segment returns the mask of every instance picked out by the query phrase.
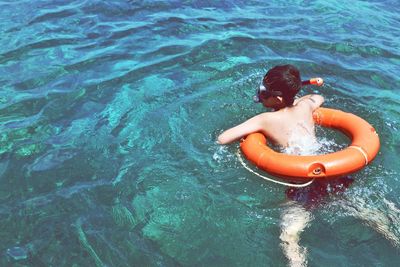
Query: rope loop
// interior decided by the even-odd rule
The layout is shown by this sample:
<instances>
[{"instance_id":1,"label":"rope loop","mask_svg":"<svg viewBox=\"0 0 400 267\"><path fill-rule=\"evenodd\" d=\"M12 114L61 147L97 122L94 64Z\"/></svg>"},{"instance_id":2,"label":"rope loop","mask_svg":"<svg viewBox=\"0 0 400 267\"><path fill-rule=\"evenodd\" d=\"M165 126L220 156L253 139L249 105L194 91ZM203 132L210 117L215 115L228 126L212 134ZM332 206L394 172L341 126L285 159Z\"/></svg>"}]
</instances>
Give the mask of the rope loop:
<instances>
[{"instance_id":1,"label":"rope loop","mask_svg":"<svg viewBox=\"0 0 400 267\"><path fill-rule=\"evenodd\" d=\"M311 180L303 184L299 184L283 182L269 177L267 177L256 172L249 167L247 165L244 161L242 157L241 156L239 148L236 153L237 157L238 157L239 161L245 169L259 177L267 181L282 185L292 187L300 188L308 186L314 181L314 178Z\"/></svg>"}]
</instances>

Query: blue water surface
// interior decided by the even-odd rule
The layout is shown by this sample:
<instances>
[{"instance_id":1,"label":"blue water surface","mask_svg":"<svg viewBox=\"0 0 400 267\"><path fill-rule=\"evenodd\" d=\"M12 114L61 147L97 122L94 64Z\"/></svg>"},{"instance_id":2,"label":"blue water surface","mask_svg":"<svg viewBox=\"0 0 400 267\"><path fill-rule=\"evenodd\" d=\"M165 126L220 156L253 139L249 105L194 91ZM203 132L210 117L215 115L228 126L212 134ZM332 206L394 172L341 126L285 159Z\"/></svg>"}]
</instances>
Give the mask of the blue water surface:
<instances>
[{"instance_id":1,"label":"blue water surface","mask_svg":"<svg viewBox=\"0 0 400 267\"><path fill-rule=\"evenodd\" d=\"M327 194L316 207L308 210L311 219L300 236L299 245L307 251L305 266L397 266L400 259L399 137L400 93L400 4L395 0L236 1L0 1L0 254L0 266L286 266L290 263L282 248L282 215L288 204L287 188L266 182L244 169L235 156L238 144L219 146L215 141L219 133L264 110L252 102L252 96L265 72L276 64L295 64L300 70L303 78L324 77L325 85L321 88L305 88L301 94L320 93L326 98L325 106L351 112L369 121L379 133L382 148L373 163L350 177L354 182L339 194ZM328 132L321 131L320 138L338 138Z\"/></svg>"}]
</instances>

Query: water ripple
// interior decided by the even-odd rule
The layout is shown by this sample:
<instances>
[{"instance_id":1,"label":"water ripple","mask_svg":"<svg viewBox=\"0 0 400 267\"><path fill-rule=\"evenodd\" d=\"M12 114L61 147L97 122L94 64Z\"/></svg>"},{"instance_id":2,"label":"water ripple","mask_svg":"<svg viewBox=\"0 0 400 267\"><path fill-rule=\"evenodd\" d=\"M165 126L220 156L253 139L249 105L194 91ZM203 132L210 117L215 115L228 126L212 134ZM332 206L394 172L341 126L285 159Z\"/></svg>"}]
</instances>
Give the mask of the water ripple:
<instances>
[{"instance_id":1,"label":"water ripple","mask_svg":"<svg viewBox=\"0 0 400 267\"><path fill-rule=\"evenodd\" d=\"M280 245L280 219L284 209L280 204L285 201L285 189L258 180L241 168L234 155L238 145L220 147L215 142L216 136L223 130L263 111L250 99L266 70L276 64L291 63L299 67L303 78L323 76L327 84L320 88L306 87L301 93L317 92L324 95L327 106L349 111L365 118L378 130L381 138L381 152L373 163L353 176L355 182L343 195L326 199L321 209L308 211L314 219L301 235L301 246L309 246L309 265L359 265L359 258L387 265L397 261L399 202L396 193L398 186L398 139L400 53L397 49L400 35L399 6L396 1L271 1L263 3L256 1L183 2L123 1L93 1L0 1L0 8L0 130L0 200L0 222L4 229L1 243L4 256L0 265L72 265L142 266L213 265L247 266L278 265L285 261ZM347 222L355 224L334 234L332 228ZM333 245L336 250L336 257L327 257ZM61 253L72 257L55 257Z\"/></svg>"}]
</instances>

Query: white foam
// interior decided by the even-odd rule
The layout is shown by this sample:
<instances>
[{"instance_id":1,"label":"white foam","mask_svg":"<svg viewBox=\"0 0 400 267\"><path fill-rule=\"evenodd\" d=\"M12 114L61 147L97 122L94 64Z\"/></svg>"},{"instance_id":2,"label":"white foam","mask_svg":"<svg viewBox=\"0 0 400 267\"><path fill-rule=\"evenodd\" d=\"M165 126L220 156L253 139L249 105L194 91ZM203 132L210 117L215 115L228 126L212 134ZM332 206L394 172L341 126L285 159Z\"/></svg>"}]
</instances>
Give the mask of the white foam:
<instances>
[{"instance_id":1,"label":"white foam","mask_svg":"<svg viewBox=\"0 0 400 267\"><path fill-rule=\"evenodd\" d=\"M292 135L288 142L288 147L284 149L284 153L295 155L312 155L317 153L321 146L313 136L309 135L300 136L296 135Z\"/></svg>"},{"instance_id":2,"label":"white foam","mask_svg":"<svg viewBox=\"0 0 400 267\"><path fill-rule=\"evenodd\" d=\"M224 154L228 153L227 152L227 151L226 147L222 146L218 146L216 151L215 151L213 155L213 159L218 162L222 161L224 157Z\"/></svg>"},{"instance_id":3,"label":"white foam","mask_svg":"<svg viewBox=\"0 0 400 267\"><path fill-rule=\"evenodd\" d=\"M301 156L310 155L317 155L331 153L343 149L344 145L342 144L338 144L333 140L329 140L326 138L321 138L318 140L314 137L310 135L305 135L303 136L294 136L289 139L289 146L283 149L283 153L294 155L303 155Z\"/></svg>"}]
</instances>

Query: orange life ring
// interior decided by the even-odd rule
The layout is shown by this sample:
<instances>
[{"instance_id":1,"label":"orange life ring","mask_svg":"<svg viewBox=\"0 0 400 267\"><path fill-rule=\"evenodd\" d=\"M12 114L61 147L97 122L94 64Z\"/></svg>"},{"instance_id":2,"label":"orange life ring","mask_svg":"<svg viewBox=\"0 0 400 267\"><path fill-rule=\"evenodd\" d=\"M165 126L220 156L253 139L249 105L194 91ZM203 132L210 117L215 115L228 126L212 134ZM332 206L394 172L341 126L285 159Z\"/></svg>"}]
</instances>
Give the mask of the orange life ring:
<instances>
[{"instance_id":1,"label":"orange life ring","mask_svg":"<svg viewBox=\"0 0 400 267\"><path fill-rule=\"evenodd\" d=\"M290 155L277 152L267 146L267 139L262 133L253 133L249 135L241 141L240 146L242 151L248 160L252 162L259 168L273 175L285 178L294 181L304 181L313 178L320 179L342 176L358 171L372 161L378 153L380 146L379 137L374 128L367 122L356 115L338 110L326 108L318 108L313 115L315 123L325 127L331 127L339 130L348 136L352 141L350 146L340 151L323 155L300 156L296 155Z\"/></svg>"}]
</instances>

